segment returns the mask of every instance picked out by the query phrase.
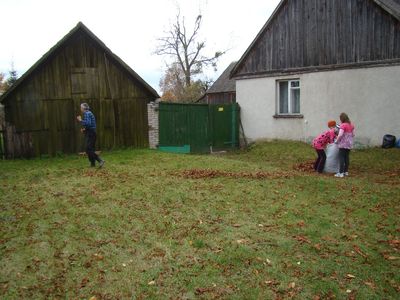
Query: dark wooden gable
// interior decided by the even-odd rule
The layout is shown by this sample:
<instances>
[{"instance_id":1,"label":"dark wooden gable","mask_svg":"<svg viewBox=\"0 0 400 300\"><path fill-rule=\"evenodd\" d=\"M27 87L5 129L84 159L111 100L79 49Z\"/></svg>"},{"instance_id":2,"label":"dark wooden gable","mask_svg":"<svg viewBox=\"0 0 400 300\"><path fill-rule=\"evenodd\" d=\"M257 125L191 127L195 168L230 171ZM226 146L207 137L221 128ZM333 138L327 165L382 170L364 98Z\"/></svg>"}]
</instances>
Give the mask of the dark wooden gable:
<instances>
[{"instance_id":1,"label":"dark wooden gable","mask_svg":"<svg viewBox=\"0 0 400 300\"><path fill-rule=\"evenodd\" d=\"M279 4L276 10L230 74L234 77L281 73L297 71L325 69L387 63L400 62L400 12L397 0L285 0Z\"/></svg>"}]
</instances>

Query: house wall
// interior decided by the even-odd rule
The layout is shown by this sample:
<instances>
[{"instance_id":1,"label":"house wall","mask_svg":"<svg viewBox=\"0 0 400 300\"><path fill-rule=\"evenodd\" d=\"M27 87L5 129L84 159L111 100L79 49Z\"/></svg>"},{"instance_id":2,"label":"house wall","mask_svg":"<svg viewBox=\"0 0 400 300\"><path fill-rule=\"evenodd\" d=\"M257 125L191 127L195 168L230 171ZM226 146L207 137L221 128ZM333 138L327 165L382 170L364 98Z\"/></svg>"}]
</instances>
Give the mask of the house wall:
<instances>
[{"instance_id":1,"label":"house wall","mask_svg":"<svg viewBox=\"0 0 400 300\"><path fill-rule=\"evenodd\" d=\"M241 107L241 116L245 134L250 140L265 139L280 139L299 140L309 142L317 135L327 128L327 121L334 118L338 123L340 112L346 112L356 127L356 147L380 145L384 134L400 135L400 66L391 66L309 73L290 76L273 77L236 80L237 101ZM276 110L276 80L300 78L301 91L300 89L301 112L303 118L292 119L274 118Z\"/></svg>"}]
</instances>

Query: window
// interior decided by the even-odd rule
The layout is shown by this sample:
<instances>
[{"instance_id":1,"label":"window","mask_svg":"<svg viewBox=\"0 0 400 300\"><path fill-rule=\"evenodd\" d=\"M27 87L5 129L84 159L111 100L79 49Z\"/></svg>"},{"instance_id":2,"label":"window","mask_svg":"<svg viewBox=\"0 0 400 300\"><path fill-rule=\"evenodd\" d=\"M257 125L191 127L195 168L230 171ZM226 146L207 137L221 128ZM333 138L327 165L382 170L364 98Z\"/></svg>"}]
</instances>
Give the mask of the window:
<instances>
[{"instance_id":1,"label":"window","mask_svg":"<svg viewBox=\"0 0 400 300\"><path fill-rule=\"evenodd\" d=\"M73 68L71 71L71 94L85 94L87 98L98 97L99 91L99 79L98 72L96 68Z\"/></svg>"},{"instance_id":2,"label":"window","mask_svg":"<svg viewBox=\"0 0 400 300\"><path fill-rule=\"evenodd\" d=\"M277 115L296 115L300 114L300 80L288 80L286 81L278 81L277 84L278 95L277 100L278 104L277 105Z\"/></svg>"}]
</instances>

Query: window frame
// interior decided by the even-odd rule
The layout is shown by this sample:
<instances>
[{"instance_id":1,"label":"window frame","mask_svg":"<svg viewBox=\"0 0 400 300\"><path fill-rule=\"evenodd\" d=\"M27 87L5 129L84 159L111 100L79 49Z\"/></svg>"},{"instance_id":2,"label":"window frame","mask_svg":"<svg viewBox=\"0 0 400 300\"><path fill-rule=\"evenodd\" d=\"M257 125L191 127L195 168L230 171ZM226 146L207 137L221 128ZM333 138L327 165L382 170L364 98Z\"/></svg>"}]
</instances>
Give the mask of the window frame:
<instances>
[{"instance_id":1,"label":"window frame","mask_svg":"<svg viewBox=\"0 0 400 300\"><path fill-rule=\"evenodd\" d=\"M277 80L276 83L276 113L274 117L278 117L276 118L282 117L291 118L289 117L298 118L302 118L303 116L301 113L301 96L299 100L300 111L295 113L293 111L292 98L291 100L292 94L292 90L299 90L300 94L301 92L301 83L300 78L290 78L292 79L287 79ZM280 110L281 105L280 91L281 83L282 83L285 82L288 84L288 105L287 103L288 108L288 112L286 113L281 113ZM291 86L293 82L298 82L298 86L293 87Z\"/></svg>"}]
</instances>

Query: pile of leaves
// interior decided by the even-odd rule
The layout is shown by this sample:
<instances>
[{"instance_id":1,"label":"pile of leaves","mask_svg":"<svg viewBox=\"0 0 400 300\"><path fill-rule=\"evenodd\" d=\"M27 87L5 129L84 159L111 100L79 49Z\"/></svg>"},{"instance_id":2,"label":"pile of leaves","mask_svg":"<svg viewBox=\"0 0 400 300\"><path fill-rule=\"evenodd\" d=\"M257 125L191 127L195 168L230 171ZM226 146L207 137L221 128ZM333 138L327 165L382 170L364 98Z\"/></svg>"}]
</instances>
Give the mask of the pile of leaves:
<instances>
[{"instance_id":1,"label":"pile of leaves","mask_svg":"<svg viewBox=\"0 0 400 300\"><path fill-rule=\"evenodd\" d=\"M306 162L300 163L293 166L293 169L297 171L304 172L309 172L307 173L315 172L314 167L314 161L308 161Z\"/></svg>"},{"instance_id":2,"label":"pile of leaves","mask_svg":"<svg viewBox=\"0 0 400 300\"><path fill-rule=\"evenodd\" d=\"M293 174L289 172L281 172L283 171L275 172L265 172L261 171L253 172L243 172L245 171L237 172L232 172L219 170L205 169L189 169L191 170L186 170L179 172L174 172L174 176L183 177L189 179L215 178L220 177L232 178L236 179L240 178L259 179L263 179L267 178L271 179L284 178L288 178L293 177Z\"/></svg>"}]
</instances>

